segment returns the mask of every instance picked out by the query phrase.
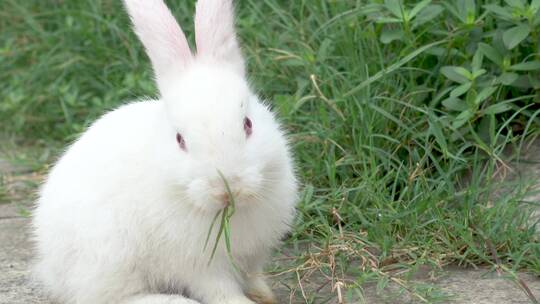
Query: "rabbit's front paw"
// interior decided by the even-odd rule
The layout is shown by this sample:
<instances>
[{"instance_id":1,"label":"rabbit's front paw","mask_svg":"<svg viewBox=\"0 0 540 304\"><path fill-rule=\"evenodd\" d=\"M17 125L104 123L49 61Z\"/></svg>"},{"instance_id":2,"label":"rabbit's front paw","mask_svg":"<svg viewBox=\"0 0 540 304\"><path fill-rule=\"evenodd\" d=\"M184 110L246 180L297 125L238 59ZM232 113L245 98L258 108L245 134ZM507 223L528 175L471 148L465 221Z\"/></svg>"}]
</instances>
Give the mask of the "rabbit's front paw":
<instances>
[{"instance_id":1,"label":"rabbit's front paw","mask_svg":"<svg viewBox=\"0 0 540 304\"><path fill-rule=\"evenodd\" d=\"M254 293L248 293L247 296L256 303L259 304L276 304L278 303L276 298L273 293L268 294Z\"/></svg>"},{"instance_id":2,"label":"rabbit's front paw","mask_svg":"<svg viewBox=\"0 0 540 304\"><path fill-rule=\"evenodd\" d=\"M244 296L240 296L242 297L237 297L228 299L224 301L222 300L211 302L213 304L257 304L246 297Z\"/></svg>"},{"instance_id":3,"label":"rabbit's front paw","mask_svg":"<svg viewBox=\"0 0 540 304\"><path fill-rule=\"evenodd\" d=\"M256 277L251 280L250 284L247 294L247 296L258 304L278 304L277 300L274 294L271 289L266 282L262 277Z\"/></svg>"},{"instance_id":4,"label":"rabbit's front paw","mask_svg":"<svg viewBox=\"0 0 540 304\"><path fill-rule=\"evenodd\" d=\"M142 294L140 295L136 295L125 299L116 303L123 304L200 304L199 302L177 295L153 294Z\"/></svg>"}]
</instances>

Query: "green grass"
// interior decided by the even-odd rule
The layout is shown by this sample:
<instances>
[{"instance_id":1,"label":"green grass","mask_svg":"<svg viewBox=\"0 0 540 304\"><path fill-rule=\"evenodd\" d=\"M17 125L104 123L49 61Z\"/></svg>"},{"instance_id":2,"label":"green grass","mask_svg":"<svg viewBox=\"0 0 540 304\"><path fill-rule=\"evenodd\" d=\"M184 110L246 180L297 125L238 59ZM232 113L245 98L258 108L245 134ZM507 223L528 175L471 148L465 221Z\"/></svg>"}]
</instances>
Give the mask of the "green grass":
<instances>
[{"instance_id":1,"label":"green grass","mask_svg":"<svg viewBox=\"0 0 540 304\"><path fill-rule=\"evenodd\" d=\"M353 297L364 283L376 282L381 289L395 284L420 301L439 301L442 295L431 287L408 282L407 277L422 266L439 267L452 263L489 266L510 273L521 270L540 275L540 242L528 216L533 206L523 201L530 184L522 180L502 184L500 176L528 140L539 135L538 24L527 8L511 7L503 1L469 1L477 6L459 5L460 1L434 1L411 18L412 8L422 1L406 1L407 15L397 18L401 11L398 1L360 1L354 0L332 1L237 0L238 26L254 87L273 104L291 135L303 188L295 230L287 242L297 250L289 267L309 264L341 283L344 297ZM0 5L0 110L1 132L43 147L69 142L100 114L132 98L155 94L149 64L117 0L73 1L4 0ZM192 41L192 1L168 1ZM526 31L523 40L513 41L517 30ZM307 302L318 293L307 290ZM310 275L311 269L301 268L301 275ZM504 8L513 12L507 18ZM498 3L504 11L492 7Z\"/></svg>"}]
</instances>

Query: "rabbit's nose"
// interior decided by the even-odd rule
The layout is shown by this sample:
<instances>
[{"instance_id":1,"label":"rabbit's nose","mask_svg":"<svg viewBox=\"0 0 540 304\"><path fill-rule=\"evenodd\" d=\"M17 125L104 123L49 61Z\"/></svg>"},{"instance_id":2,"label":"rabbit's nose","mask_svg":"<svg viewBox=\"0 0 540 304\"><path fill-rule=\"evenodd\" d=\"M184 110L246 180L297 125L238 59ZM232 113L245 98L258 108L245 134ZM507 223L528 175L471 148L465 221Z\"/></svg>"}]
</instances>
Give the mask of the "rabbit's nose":
<instances>
[{"instance_id":1,"label":"rabbit's nose","mask_svg":"<svg viewBox=\"0 0 540 304\"><path fill-rule=\"evenodd\" d=\"M220 201L224 203L223 204L226 206L229 205L230 201L230 197L228 193L226 192L224 193L223 193L218 196Z\"/></svg>"}]
</instances>

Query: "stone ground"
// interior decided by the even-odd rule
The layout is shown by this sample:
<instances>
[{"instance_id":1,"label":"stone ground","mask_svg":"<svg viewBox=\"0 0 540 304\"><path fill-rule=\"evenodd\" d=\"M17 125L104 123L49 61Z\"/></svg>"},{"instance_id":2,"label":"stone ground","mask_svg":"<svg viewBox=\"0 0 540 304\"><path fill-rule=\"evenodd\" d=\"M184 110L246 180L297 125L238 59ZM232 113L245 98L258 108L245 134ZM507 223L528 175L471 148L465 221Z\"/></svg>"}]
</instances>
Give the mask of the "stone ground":
<instances>
[{"instance_id":1,"label":"stone ground","mask_svg":"<svg viewBox=\"0 0 540 304\"><path fill-rule=\"evenodd\" d=\"M28 189L32 190L41 177L26 166L17 166L0 157L0 304L55 304L48 300L38 285L32 282L29 269L32 258L32 247L29 237L29 224L28 211L33 195ZM443 303L478 304L517 304L534 303L514 281L484 269L466 269L453 266L444 269L444 275L431 278L427 271L423 275L421 271L417 279L436 286L443 292L452 296ZM540 141L536 141L528 151L523 158L527 162L519 166L513 175L520 175L533 180L540 179ZM419 301L406 294L392 295L392 288L384 294L377 293L375 286L365 286L365 299L359 303L379 304L388 303L416 303ZM274 288L279 295L280 303L306 303L298 288L292 298L286 285L293 286L294 282L289 284L274 279ZM530 290L536 299L540 299L540 278L520 272L519 277ZM327 287L316 293L318 300L313 303L324 303L321 299L327 298L336 292ZM540 196L538 192L529 198L531 201L540 202ZM311 283L306 282L305 290L314 290L306 285ZM306 294L308 298L313 295Z\"/></svg>"}]
</instances>

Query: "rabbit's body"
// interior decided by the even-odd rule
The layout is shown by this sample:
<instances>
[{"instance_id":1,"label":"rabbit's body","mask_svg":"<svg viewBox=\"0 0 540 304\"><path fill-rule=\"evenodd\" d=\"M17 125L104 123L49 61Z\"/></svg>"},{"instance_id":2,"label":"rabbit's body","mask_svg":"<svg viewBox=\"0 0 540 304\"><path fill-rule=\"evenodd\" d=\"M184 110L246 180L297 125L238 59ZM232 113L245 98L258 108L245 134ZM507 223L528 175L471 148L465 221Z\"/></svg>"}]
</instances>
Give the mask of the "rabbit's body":
<instances>
[{"instance_id":1,"label":"rabbit's body","mask_svg":"<svg viewBox=\"0 0 540 304\"><path fill-rule=\"evenodd\" d=\"M139 33L153 61L163 99L133 102L107 114L92 125L67 151L54 167L41 191L34 217L35 237L38 252L37 271L39 277L55 297L66 303L89 304L130 303L209 303L253 303L244 294L265 303L272 303L273 295L260 275L263 265L271 250L289 229L293 219L296 196L296 182L286 140L271 112L250 91L243 79L243 68L236 62L221 62L203 57L192 62L183 74L170 78L160 77L159 58L152 50L157 50ZM209 229L216 213L229 202L218 169L228 179L237 209L231 219L231 244L233 260L241 270L235 269L221 240L213 260L208 264L218 228L214 227L208 247L204 248ZM166 21L170 23L161 0L128 0L126 4L137 26L137 15L146 11L148 3L155 5ZM200 0L199 6L223 5L231 11L230 0Z\"/></svg>"},{"instance_id":2,"label":"rabbit's body","mask_svg":"<svg viewBox=\"0 0 540 304\"><path fill-rule=\"evenodd\" d=\"M37 273L56 296L68 302L85 303L118 303L119 298L145 290L152 293L169 292L196 293L190 289L192 281L206 280L205 276L215 271L233 279L234 271L221 241L219 250L208 267L211 246L204 251L204 246L213 216L188 204L176 193L175 174L166 174L175 169L175 164L167 161L167 157L174 159L176 155L167 156L165 152L177 149L160 149L168 132L162 132L168 126L163 103L159 101L143 101L124 106L102 117L69 149L51 172L42 192L34 217L40 256ZM243 268L256 274L261 271L258 258L264 258L288 228L293 215L294 190L287 186L295 183L293 175L282 178L275 187L287 189L286 193L270 197L272 201L237 209L231 221L231 246L237 262L244 263ZM109 147L100 150L94 147ZM215 228L211 240L215 239Z\"/></svg>"}]
</instances>

